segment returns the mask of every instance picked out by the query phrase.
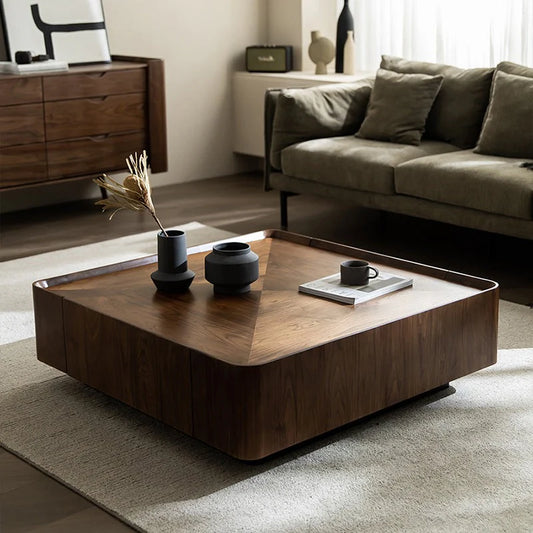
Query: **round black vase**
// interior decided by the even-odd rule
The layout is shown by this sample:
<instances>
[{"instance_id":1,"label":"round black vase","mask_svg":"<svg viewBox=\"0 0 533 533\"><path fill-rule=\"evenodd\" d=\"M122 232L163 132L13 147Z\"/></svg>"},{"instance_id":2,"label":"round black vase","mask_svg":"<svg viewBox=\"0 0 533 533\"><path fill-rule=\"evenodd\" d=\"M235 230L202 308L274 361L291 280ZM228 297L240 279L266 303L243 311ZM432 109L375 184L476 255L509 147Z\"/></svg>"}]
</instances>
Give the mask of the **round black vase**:
<instances>
[{"instance_id":1,"label":"round black vase","mask_svg":"<svg viewBox=\"0 0 533 533\"><path fill-rule=\"evenodd\" d=\"M206 256L205 261L205 279L214 285L214 292L217 294L242 294L250 291L250 284L257 280L259 276L259 262L258 257L250 248L249 244L238 242L228 242L214 245L211 253Z\"/></svg>"},{"instance_id":2,"label":"round black vase","mask_svg":"<svg viewBox=\"0 0 533 533\"><path fill-rule=\"evenodd\" d=\"M162 231L157 236L158 262L158 270L152 273L151 277L158 290L166 292L185 292L190 286L195 275L191 270L188 270L187 259L187 250L186 237L184 232L180 230L169 230L165 236Z\"/></svg>"},{"instance_id":3,"label":"round black vase","mask_svg":"<svg viewBox=\"0 0 533 533\"><path fill-rule=\"evenodd\" d=\"M347 37L347 32L350 30L354 31L354 20L349 7L349 0L344 0L344 6L339 16L337 24L336 45L335 73L343 73L344 69L344 47Z\"/></svg>"}]
</instances>

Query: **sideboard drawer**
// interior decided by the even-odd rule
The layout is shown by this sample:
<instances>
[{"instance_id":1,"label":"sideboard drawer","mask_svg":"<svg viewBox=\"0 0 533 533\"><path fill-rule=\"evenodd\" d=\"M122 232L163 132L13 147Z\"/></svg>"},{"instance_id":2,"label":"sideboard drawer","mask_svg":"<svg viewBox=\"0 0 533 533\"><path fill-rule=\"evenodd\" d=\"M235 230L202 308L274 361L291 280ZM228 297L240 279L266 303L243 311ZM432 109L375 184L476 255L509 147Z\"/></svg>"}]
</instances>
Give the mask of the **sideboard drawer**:
<instances>
[{"instance_id":1,"label":"sideboard drawer","mask_svg":"<svg viewBox=\"0 0 533 533\"><path fill-rule=\"evenodd\" d=\"M48 171L52 178L80 175L100 174L103 167L106 171L120 170L124 169L126 158L132 153L136 152L140 154L146 146L146 136L144 131L130 134L116 134L65 141L52 142L47 144Z\"/></svg>"},{"instance_id":2,"label":"sideboard drawer","mask_svg":"<svg viewBox=\"0 0 533 533\"><path fill-rule=\"evenodd\" d=\"M36 143L10 147L0 148L0 187L7 187L24 184L41 182L47 179L46 153L44 143Z\"/></svg>"},{"instance_id":3,"label":"sideboard drawer","mask_svg":"<svg viewBox=\"0 0 533 533\"><path fill-rule=\"evenodd\" d=\"M2 108L2 112L0 118L0 146L8 146L44 142L43 104L28 104L26 105L16 105Z\"/></svg>"},{"instance_id":4,"label":"sideboard drawer","mask_svg":"<svg viewBox=\"0 0 533 533\"><path fill-rule=\"evenodd\" d=\"M97 96L142 92L146 92L146 72L144 68L133 69L135 70L109 71L71 75L60 77L48 77L44 78L43 82L44 100L50 101L79 98L85 98Z\"/></svg>"},{"instance_id":5,"label":"sideboard drawer","mask_svg":"<svg viewBox=\"0 0 533 533\"><path fill-rule=\"evenodd\" d=\"M50 102L45 102L45 111L46 133L47 140L51 141L112 133L135 131L145 129L146 125L146 99L144 94L117 95L108 97Z\"/></svg>"},{"instance_id":6,"label":"sideboard drawer","mask_svg":"<svg viewBox=\"0 0 533 533\"><path fill-rule=\"evenodd\" d=\"M1 80L0 85L0 106L16 105L21 104L42 102L42 85L41 78L23 77L19 77L17 78L13 78Z\"/></svg>"}]
</instances>

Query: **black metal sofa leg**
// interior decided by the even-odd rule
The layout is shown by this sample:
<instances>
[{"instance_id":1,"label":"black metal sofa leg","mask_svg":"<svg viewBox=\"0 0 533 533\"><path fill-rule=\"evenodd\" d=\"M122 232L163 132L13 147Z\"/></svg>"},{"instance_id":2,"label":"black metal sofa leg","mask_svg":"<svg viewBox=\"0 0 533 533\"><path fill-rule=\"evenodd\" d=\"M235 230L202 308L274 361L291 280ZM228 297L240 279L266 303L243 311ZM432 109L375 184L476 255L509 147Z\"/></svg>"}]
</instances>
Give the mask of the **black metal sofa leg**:
<instances>
[{"instance_id":1,"label":"black metal sofa leg","mask_svg":"<svg viewBox=\"0 0 533 533\"><path fill-rule=\"evenodd\" d=\"M280 210L281 230L287 230L288 226L288 210L287 199L290 193L284 191L280 191Z\"/></svg>"}]
</instances>

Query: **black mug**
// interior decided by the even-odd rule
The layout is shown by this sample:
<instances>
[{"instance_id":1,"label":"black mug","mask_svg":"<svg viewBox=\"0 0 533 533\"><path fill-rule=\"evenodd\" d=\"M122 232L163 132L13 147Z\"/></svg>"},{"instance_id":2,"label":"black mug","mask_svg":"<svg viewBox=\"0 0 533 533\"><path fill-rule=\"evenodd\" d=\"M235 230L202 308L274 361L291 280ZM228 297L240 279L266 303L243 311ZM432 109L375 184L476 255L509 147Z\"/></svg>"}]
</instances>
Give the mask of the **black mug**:
<instances>
[{"instance_id":1,"label":"black mug","mask_svg":"<svg viewBox=\"0 0 533 533\"><path fill-rule=\"evenodd\" d=\"M370 266L368 262L360 260L348 260L341 263L340 270L341 283L345 285L353 285L355 286L368 284L369 279L375 278L379 275L379 271L375 267ZM371 275L371 271L373 271L373 275Z\"/></svg>"}]
</instances>

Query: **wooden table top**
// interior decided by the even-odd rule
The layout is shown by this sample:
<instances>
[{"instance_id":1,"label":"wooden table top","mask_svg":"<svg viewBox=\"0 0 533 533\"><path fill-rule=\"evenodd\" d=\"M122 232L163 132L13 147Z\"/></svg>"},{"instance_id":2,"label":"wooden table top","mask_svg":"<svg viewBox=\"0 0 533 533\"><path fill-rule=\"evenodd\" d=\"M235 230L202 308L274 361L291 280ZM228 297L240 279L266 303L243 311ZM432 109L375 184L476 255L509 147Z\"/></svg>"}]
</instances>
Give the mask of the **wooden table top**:
<instances>
[{"instance_id":1,"label":"wooden table top","mask_svg":"<svg viewBox=\"0 0 533 533\"><path fill-rule=\"evenodd\" d=\"M365 331L463 299L473 297L480 292L497 288L495 282L385 256L366 251L276 230L267 231L231 239L249 243L259 257L260 277L252 286L251 292L245 295L225 296L214 295L212 285L204 279L204 258L212 248L212 244L191 248L188 256L189 268L197 274L189 291L183 294L169 294L157 292L149 274L155 270L156 256L41 281L35 283L55 295L212 357L236 365L256 365L263 364ZM385 271L414 278L413 287L394 292L355 306L338 303L298 292L298 284L337 272L342 261L354 257L368 261Z\"/></svg>"}]
</instances>

